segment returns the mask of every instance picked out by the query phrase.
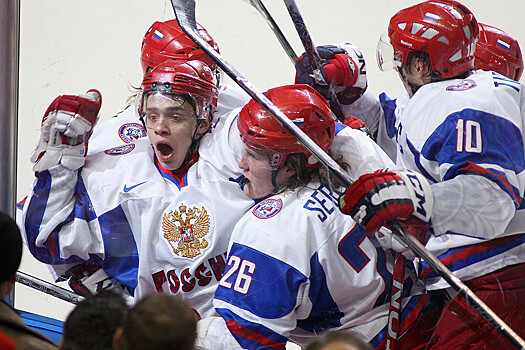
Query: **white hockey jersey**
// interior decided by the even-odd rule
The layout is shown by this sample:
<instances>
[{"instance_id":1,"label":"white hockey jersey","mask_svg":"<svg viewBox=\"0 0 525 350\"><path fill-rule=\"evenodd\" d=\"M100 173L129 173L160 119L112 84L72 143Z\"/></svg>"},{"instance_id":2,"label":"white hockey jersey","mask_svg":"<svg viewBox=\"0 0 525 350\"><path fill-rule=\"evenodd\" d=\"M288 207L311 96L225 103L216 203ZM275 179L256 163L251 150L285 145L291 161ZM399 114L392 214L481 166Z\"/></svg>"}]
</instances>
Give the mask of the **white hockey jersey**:
<instances>
[{"instance_id":1,"label":"white hockey jersey","mask_svg":"<svg viewBox=\"0 0 525 350\"><path fill-rule=\"evenodd\" d=\"M217 284L224 270L229 239L234 225L253 204L253 200L246 197L237 184L217 175L208 163L198 159L187 171L177 174L165 170L154 160L154 153L148 139L140 139L125 145L87 156L86 165L79 171L69 171L60 165L36 174L33 190L25 203L23 218L29 249L37 259L60 270L60 266L88 262L100 264L108 274L124 285L137 299L149 293L162 292L179 295L203 317L213 315L212 298Z\"/></svg>"},{"instance_id":2,"label":"white hockey jersey","mask_svg":"<svg viewBox=\"0 0 525 350\"><path fill-rule=\"evenodd\" d=\"M270 197L260 202L240 220L233 233L228 255L228 267L216 291L214 305L223 319L213 321L205 347L231 349L238 347L235 340L245 349L273 348L284 349L289 338L300 345L305 345L321 332L331 329L348 329L359 333L376 347L384 349L392 280L392 265L385 252L374 239L368 238L365 231L354 222L351 217L341 213L337 205L337 195L324 186L318 188L312 184L306 188ZM412 298L409 303L407 298L401 319L402 323L411 319L410 314L420 310L417 298ZM231 333L217 336L215 329L221 326ZM407 281L403 293L409 293L411 285Z\"/></svg>"},{"instance_id":3,"label":"white hockey jersey","mask_svg":"<svg viewBox=\"0 0 525 350\"><path fill-rule=\"evenodd\" d=\"M523 133L524 129L525 93L522 85L494 72L477 71L463 80L450 80L425 85L408 101L405 95L397 101L388 99L384 93L380 98L383 107L384 131L397 145L396 159L399 167L420 172L430 181L435 199L432 221L434 235L427 244L427 248L439 258L457 276L465 280L481 276L503 267L525 261L525 207L522 202L525 186L525 158ZM431 289L449 286L423 261L421 274Z\"/></svg>"}]
</instances>

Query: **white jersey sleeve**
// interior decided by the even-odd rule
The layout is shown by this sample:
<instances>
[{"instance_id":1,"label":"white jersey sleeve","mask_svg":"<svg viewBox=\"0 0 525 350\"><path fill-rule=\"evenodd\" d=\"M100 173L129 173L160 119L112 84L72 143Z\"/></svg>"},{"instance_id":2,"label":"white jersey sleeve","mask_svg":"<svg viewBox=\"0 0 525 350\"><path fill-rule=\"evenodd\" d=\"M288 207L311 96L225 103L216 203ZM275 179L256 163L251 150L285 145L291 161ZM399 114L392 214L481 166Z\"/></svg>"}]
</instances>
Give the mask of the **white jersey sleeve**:
<instances>
[{"instance_id":1,"label":"white jersey sleeve","mask_svg":"<svg viewBox=\"0 0 525 350\"><path fill-rule=\"evenodd\" d=\"M343 111L345 116L349 115L362 120L367 126L371 133L374 135L376 134L379 127L379 124L382 118L382 110L380 102L376 99L372 93L366 90L365 93L353 103L349 105L340 105Z\"/></svg>"},{"instance_id":2,"label":"white jersey sleeve","mask_svg":"<svg viewBox=\"0 0 525 350\"><path fill-rule=\"evenodd\" d=\"M334 158L342 157L342 161L346 163L350 166L348 173L353 180L357 180L362 175L373 172L379 169L391 168L395 165L385 152L371 139L363 132L346 126L340 123L336 123L336 135L332 146L330 150Z\"/></svg>"}]
</instances>

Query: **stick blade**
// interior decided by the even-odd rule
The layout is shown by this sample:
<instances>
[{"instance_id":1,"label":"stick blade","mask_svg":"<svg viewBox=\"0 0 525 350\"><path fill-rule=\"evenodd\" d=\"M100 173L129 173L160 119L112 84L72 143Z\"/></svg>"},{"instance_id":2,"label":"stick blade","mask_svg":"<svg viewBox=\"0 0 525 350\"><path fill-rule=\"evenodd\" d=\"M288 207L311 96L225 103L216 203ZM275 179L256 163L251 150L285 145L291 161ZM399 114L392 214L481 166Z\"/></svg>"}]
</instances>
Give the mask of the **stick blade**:
<instances>
[{"instance_id":1,"label":"stick blade","mask_svg":"<svg viewBox=\"0 0 525 350\"><path fill-rule=\"evenodd\" d=\"M172 6L175 13L176 18L182 28L190 28L197 32L196 22L195 15L195 0L171 0Z\"/></svg>"}]
</instances>

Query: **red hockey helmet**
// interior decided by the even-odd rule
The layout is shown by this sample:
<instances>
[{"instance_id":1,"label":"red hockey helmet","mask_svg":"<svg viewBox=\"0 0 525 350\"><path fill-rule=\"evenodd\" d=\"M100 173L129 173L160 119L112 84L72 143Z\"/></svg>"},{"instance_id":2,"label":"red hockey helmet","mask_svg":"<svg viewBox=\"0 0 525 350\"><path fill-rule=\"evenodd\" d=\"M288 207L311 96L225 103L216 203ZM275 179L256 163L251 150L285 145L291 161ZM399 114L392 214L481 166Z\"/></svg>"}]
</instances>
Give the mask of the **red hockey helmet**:
<instances>
[{"instance_id":1,"label":"red hockey helmet","mask_svg":"<svg viewBox=\"0 0 525 350\"><path fill-rule=\"evenodd\" d=\"M524 65L520 47L516 39L513 38L503 31L490 25L479 23L480 31L480 37L477 43L475 54L475 63L477 68L487 70L494 71L506 76L518 82L522 74Z\"/></svg>"},{"instance_id":2,"label":"red hockey helmet","mask_svg":"<svg viewBox=\"0 0 525 350\"><path fill-rule=\"evenodd\" d=\"M183 32L176 19L163 22L155 22L148 30L144 36L141 49L141 63L144 74L151 69L169 59L180 60L199 60L205 62L214 72L217 68L216 64ZM218 52L220 51L217 44L203 27L197 24L198 31L202 38L213 48Z\"/></svg>"},{"instance_id":3,"label":"red hockey helmet","mask_svg":"<svg viewBox=\"0 0 525 350\"><path fill-rule=\"evenodd\" d=\"M468 71L474 68L474 54L476 42L479 36L479 31L476 19L469 9L454 0L436 0L423 2L400 11L391 18L387 34L394 49L394 59L397 66L405 65L409 53L413 51L423 51L429 54L431 66L436 76L440 78L450 78Z\"/></svg>"},{"instance_id":4,"label":"red hockey helmet","mask_svg":"<svg viewBox=\"0 0 525 350\"><path fill-rule=\"evenodd\" d=\"M308 136L326 152L333 143L335 132L335 123L327 101L314 89L307 85L289 85L271 89L264 93L272 102ZM316 167L317 159L276 121L265 109L252 99L242 109L239 115L238 126L243 141L251 147L270 153L270 166L274 169L282 167L288 154L304 153L307 157L309 166Z\"/></svg>"},{"instance_id":5,"label":"red hockey helmet","mask_svg":"<svg viewBox=\"0 0 525 350\"><path fill-rule=\"evenodd\" d=\"M140 99L139 115L143 118L143 113L147 99L151 94L159 93L173 95L187 95L191 97L193 101L196 115L198 119L206 119L210 118L217 105L218 94L218 90L214 83L213 75L209 67L201 61L194 60L190 61L179 61L169 60L157 66L151 71L145 74L142 83L142 95Z\"/></svg>"}]
</instances>

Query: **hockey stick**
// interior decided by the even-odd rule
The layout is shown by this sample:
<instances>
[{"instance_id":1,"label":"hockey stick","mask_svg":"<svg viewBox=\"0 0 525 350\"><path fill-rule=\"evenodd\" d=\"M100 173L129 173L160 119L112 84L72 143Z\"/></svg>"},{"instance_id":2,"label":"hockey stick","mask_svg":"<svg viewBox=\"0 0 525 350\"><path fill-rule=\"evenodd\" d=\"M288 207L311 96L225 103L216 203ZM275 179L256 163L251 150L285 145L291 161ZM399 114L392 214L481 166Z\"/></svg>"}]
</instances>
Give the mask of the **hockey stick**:
<instances>
[{"instance_id":1,"label":"hockey stick","mask_svg":"<svg viewBox=\"0 0 525 350\"><path fill-rule=\"evenodd\" d=\"M328 169L345 187L349 187L352 183L350 176L342 170L340 166L287 117L265 96L253 86L238 72L198 34L195 18L195 0L171 0L174 12L180 27L216 64L261 106L280 122L284 129L294 137ZM394 221L388 225L393 228L393 232L418 256L422 257L436 272L440 276L444 279L484 318L507 338L516 348L525 350L525 342L480 299L440 261L434 256L413 236L404 233Z\"/></svg>"},{"instance_id":2,"label":"hockey stick","mask_svg":"<svg viewBox=\"0 0 525 350\"><path fill-rule=\"evenodd\" d=\"M270 27L276 36L281 45L292 62L293 66L297 62L298 58L295 52L281 30L269 12L264 5L261 0L243 0L250 3L263 17L267 22Z\"/></svg>"},{"instance_id":3,"label":"hockey stick","mask_svg":"<svg viewBox=\"0 0 525 350\"><path fill-rule=\"evenodd\" d=\"M387 349L395 350L397 346L400 310L400 302L403 291L403 286L405 271L405 257L396 252L393 274L390 305L387 338ZM314 74L314 78L320 84L329 84L329 82L325 81L321 73L322 60L312 40L303 18L295 1L296 0L283 0L307 54ZM331 109L340 121L344 123L345 117L336 94L330 83L329 88L331 97L330 102Z\"/></svg>"},{"instance_id":4,"label":"hockey stick","mask_svg":"<svg viewBox=\"0 0 525 350\"><path fill-rule=\"evenodd\" d=\"M55 285L22 272L16 272L16 282L34 289L38 290L42 292L53 296L60 299L71 303L76 304L84 299L83 297L76 294L68 290Z\"/></svg>"},{"instance_id":5,"label":"hockey stick","mask_svg":"<svg viewBox=\"0 0 525 350\"><path fill-rule=\"evenodd\" d=\"M200 36L196 28L195 13L195 0L171 0L174 11L180 27L216 64L250 96L259 104L278 120L285 130L293 136L326 167L346 186L350 185L352 181L348 174L343 171L340 166L287 117L264 95L259 91L204 40Z\"/></svg>"},{"instance_id":6,"label":"hockey stick","mask_svg":"<svg viewBox=\"0 0 525 350\"><path fill-rule=\"evenodd\" d=\"M322 63L323 61L320 56L315 45L314 45L305 23L294 0L284 0L284 2L298 34L308 57L312 68L314 80L321 85L328 85L331 97L330 100L330 105L335 115L340 122L344 122L345 118L340 104L332 85L325 80L321 72Z\"/></svg>"}]
</instances>

